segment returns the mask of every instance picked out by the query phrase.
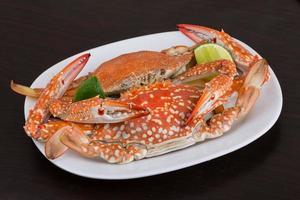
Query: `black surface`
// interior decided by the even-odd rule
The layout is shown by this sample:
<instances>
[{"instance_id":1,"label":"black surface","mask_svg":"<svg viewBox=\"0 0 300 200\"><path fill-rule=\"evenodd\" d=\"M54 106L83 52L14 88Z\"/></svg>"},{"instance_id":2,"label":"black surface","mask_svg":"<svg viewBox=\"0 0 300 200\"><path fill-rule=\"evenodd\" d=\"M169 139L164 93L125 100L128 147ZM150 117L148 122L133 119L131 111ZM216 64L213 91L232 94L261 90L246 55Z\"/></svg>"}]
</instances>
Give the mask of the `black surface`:
<instances>
[{"instance_id":1,"label":"black surface","mask_svg":"<svg viewBox=\"0 0 300 200\"><path fill-rule=\"evenodd\" d=\"M61 0L57 1L2 1L0 3L0 77L1 98L0 171L0 199L60 199L64 198L81 199L192 199L300 199L299 175L300 163L299 157L300 127L300 108L299 77L300 73L299 56L300 34L300 8L299 1L273 1L269 0L259 1L194 1L190 0L154 1L82 1ZM283 111L278 121L268 133L248 146L228 155L205 163L177 171L157 176L133 180L119 181L92 180L76 176L59 169L44 158L23 131L22 126L24 122L23 109L24 98L9 91L9 81L13 79L28 86L45 69L63 59L84 50L119 40L141 35L174 30L177 23L186 23L199 24L217 28L222 28L251 46L267 59L280 80L284 97Z\"/></svg>"}]
</instances>

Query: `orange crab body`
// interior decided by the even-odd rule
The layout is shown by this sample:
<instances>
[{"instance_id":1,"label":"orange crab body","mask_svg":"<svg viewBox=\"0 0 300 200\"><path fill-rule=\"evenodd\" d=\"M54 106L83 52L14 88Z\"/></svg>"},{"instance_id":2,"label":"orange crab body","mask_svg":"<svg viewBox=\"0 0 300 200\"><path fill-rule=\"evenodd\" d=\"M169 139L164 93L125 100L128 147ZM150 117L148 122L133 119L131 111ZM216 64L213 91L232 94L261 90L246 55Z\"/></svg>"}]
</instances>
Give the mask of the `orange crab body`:
<instances>
[{"instance_id":1,"label":"orange crab body","mask_svg":"<svg viewBox=\"0 0 300 200\"><path fill-rule=\"evenodd\" d=\"M102 86L104 90L107 94L112 94L119 93L126 90L130 88L148 84L167 79L179 72L185 71L188 64L191 60L194 55L190 52L189 52L187 47L181 46L183 47L173 47L169 49L164 52L146 51L141 51L132 53L124 54L106 62L100 65L93 74L101 81Z\"/></svg>"}]
</instances>

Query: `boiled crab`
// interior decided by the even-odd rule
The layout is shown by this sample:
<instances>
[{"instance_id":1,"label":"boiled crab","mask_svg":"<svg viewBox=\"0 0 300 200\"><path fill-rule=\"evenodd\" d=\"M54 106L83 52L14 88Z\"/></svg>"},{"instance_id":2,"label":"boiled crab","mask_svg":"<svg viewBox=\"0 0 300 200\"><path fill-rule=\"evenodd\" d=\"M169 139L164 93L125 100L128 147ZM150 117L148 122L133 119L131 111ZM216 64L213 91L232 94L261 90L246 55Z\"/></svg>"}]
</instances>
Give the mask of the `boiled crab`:
<instances>
[{"instance_id":1,"label":"boiled crab","mask_svg":"<svg viewBox=\"0 0 300 200\"><path fill-rule=\"evenodd\" d=\"M33 138L48 141L46 145L46 153L50 158L54 158L62 154L68 147L87 157L100 157L112 163L126 163L131 161L162 154L189 146L206 138L213 138L221 135L230 129L233 121L246 114L254 104L259 94L260 88L266 81L268 77L268 65L264 60L252 55L228 36L218 39L231 50L237 63L242 66L244 73L238 76L235 64L229 61L221 60L192 67L187 67L193 55L188 47L171 48L162 52L149 52L145 51L126 54L105 63L94 72L100 79L106 93L111 94L126 90L119 99L101 99L97 97L73 103L67 95L61 99L67 88L77 83L71 82L83 67L90 55L85 54L74 61L53 78L40 95L34 108L30 113L25 126L25 131ZM224 103L237 91L238 97L234 106L226 109L206 120L205 116ZM203 90L196 87L183 84L204 77L216 71L217 76L207 83ZM195 30L189 36L194 39L207 33L210 29L197 27L198 34ZM117 74L116 71L120 72L119 67L124 67L124 71L114 78L113 82L105 76L108 74ZM46 122L50 111L55 116L63 120ZM181 31L191 30L192 25L180 25ZM222 32L214 31L214 35L221 36Z\"/></svg>"}]
</instances>

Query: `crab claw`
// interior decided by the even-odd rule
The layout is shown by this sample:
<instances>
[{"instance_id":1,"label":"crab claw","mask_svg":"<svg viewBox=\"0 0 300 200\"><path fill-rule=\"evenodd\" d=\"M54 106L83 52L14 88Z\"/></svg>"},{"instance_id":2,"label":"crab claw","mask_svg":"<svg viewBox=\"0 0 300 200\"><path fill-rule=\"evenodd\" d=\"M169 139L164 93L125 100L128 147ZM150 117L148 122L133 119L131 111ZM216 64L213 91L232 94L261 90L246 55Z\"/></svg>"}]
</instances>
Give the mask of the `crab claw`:
<instances>
[{"instance_id":1,"label":"crab claw","mask_svg":"<svg viewBox=\"0 0 300 200\"><path fill-rule=\"evenodd\" d=\"M244 70L242 71L247 71L252 63L258 59L258 55L254 55L242 46L234 39L229 35L222 30L220 31L215 30L207 27L195 25L187 24L178 24L177 26L179 30L180 31L188 37L197 43L211 42L216 43L222 46L230 52L239 69Z\"/></svg>"},{"instance_id":2,"label":"crab claw","mask_svg":"<svg viewBox=\"0 0 300 200\"><path fill-rule=\"evenodd\" d=\"M149 113L146 109L136 105L130 103L109 99L102 99L97 96L92 98L73 103L71 103L67 106L59 100L54 101L52 105L50 105L50 111L54 117L58 117L63 120L68 121L83 123L116 123L124 121L145 115Z\"/></svg>"},{"instance_id":3,"label":"crab claw","mask_svg":"<svg viewBox=\"0 0 300 200\"><path fill-rule=\"evenodd\" d=\"M216 36L210 31L214 29L212 29L202 26L193 25L189 24L177 24L178 30L197 43L211 42L215 42L215 40Z\"/></svg>"},{"instance_id":4,"label":"crab claw","mask_svg":"<svg viewBox=\"0 0 300 200\"><path fill-rule=\"evenodd\" d=\"M81 131L77 126L74 126L70 127L70 126L63 130L62 130L63 132L60 137L60 141L61 141L63 145L65 145L75 151L87 157L94 157L94 156L93 152L92 154L87 152L87 148L90 141L89 137L84 135Z\"/></svg>"},{"instance_id":5,"label":"crab claw","mask_svg":"<svg viewBox=\"0 0 300 200\"><path fill-rule=\"evenodd\" d=\"M65 92L71 83L83 68L87 62L91 54L87 53L79 57L73 61L52 78L37 100L34 108L30 110L29 115L25 124L24 128L27 135L33 138L42 140L41 135L39 132L39 127L49 116L49 104L54 100L52 99L57 99L61 97Z\"/></svg>"},{"instance_id":6,"label":"crab claw","mask_svg":"<svg viewBox=\"0 0 300 200\"><path fill-rule=\"evenodd\" d=\"M58 158L60 156L68 149L68 147L64 145L64 144L60 142L60 138L61 136L66 130L72 128L69 126L65 126L61 128L58 131L50 137L45 144L45 153L47 158L52 159Z\"/></svg>"},{"instance_id":7,"label":"crab claw","mask_svg":"<svg viewBox=\"0 0 300 200\"><path fill-rule=\"evenodd\" d=\"M74 127L81 131L79 132L84 135L91 135L94 129L94 125L92 124L77 124L60 120L53 119L55 120L50 120L49 119L47 123L41 125L40 131L44 137L45 142L46 140L45 147L45 154L48 159L55 159L59 157L64 154L64 152L68 149L60 140L63 134L67 131Z\"/></svg>"},{"instance_id":8,"label":"crab claw","mask_svg":"<svg viewBox=\"0 0 300 200\"><path fill-rule=\"evenodd\" d=\"M226 95L225 98L224 96L231 86L232 84L232 80L229 76L221 74L216 77L206 84L205 88L192 113L188 119L186 124L189 124L195 119L199 116L203 116L213 110L217 107L218 107L221 101L220 102L220 97L223 97L226 99Z\"/></svg>"},{"instance_id":9,"label":"crab claw","mask_svg":"<svg viewBox=\"0 0 300 200\"><path fill-rule=\"evenodd\" d=\"M237 104L241 109L239 114L239 118L244 116L248 113L255 103L260 94L260 90L262 85L269 79L269 69L267 61L265 59L261 59L253 63L253 64L250 69L245 78L244 84L243 85L239 92L238 101L237 99Z\"/></svg>"}]
</instances>

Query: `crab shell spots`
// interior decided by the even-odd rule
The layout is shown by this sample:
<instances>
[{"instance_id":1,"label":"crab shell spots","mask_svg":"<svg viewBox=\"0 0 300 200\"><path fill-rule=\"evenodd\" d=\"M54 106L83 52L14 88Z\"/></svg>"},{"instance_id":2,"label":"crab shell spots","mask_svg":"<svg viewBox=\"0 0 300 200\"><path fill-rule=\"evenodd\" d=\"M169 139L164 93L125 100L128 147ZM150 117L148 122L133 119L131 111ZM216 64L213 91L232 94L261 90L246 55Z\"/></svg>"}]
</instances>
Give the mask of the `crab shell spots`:
<instances>
[{"instance_id":1,"label":"crab shell spots","mask_svg":"<svg viewBox=\"0 0 300 200\"><path fill-rule=\"evenodd\" d=\"M48 122L39 126L39 134L41 135L41 139L42 141L46 141L54 134L60 129L66 126L77 126L81 130L83 134L87 135L91 134L92 131L94 127L94 125L90 124L85 124L73 123L60 120L48 120Z\"/></svg>"},{"instance_id":2,"label":"crab shell spots","mask_svg":"<svg viewBox=\"0 0 300 200\"><path fill-rule=\"evenodd\" d=\"M66 126L71 125L67 122L61 121L62 120L54 121L49 120L48 123L43 124L39 126L40 133L43 140L45 141L49 138L61 128Z\"/></svg>"},{"instance_id":3,"label":"crab shell spots","mask_svg":"<svg viewBox=\"0 0 300 200\"><path fill-rule=\"evenodd\" d=\"M202 134L206 134L205 138L213 138L222 135L223 133L228 131L231 127L235 119L236 120L237 119L239 111L239 108L237 107L233 107L226 110L221 114L214 115L211 119L209 125L205 124L204 125L200 127L200 129L199 133Z\"/></svg>"},{"instance_id":4,"label":"crab shell spots","mask_svg":"<svg viewBox=\"0 0 300 200\"><path fill-rule=\"evenodd\" d=\"M220 38L220 40L224 43L224 47L225 46L231 50L236 56L245 62L250 64L252 62L256 59L256 56L253 55L247 50L238 43L232 39L232 37L228 34L226 33L222 30L220 33L218 30L218 34Z\"/></svg>"},{"instance_id":5,"label":"crab shell spots","mask_svg":"<svg viewBox=\"0 0 300 200\"><path fill-rule=\"evenodd\" d=\"M66 112L69 106L72 102L72 97L64 97L60 99L53 100L49 106L49 110L51 114L55 117L60 115Z\"/></svg>"},{"instance_id":6,"label":"crab shell spots","mask_svg":"<svg viewBox=\"0 0 300 200\"><path fill-rule=\"evenodd\" d=\"M106 62L100 65L94 73L100 81L104 91L109 94L116 93L126 89L138 86L141 84L146 84L154 82L155 80L159 81L169 77L178 71L182 67L183 67L189 63L192 57L192 53L178 56L171 56L160 52L148 51L140 51L138 52L130 53L122 55Z\"/></svg>"},{"instance_id":7,"label":"crab shell spots","mask_svg":"<svg viewBox=\"0 0 300 200\"><path fill-rule=\"evenodd\" d=\"M121 95L120 101L131 102L137 105L141 105L145 101L149 102L146 107L150 112L151 117L147 116L131 119L122 123L110 124L109 129L101 128L95 130L92 139L95 140L101 140L105 139L105 135L109 135L113 138L125 144L132 142L137 142L141 144L150 145L159 143L183 136L190 133L189 129L182 126L189 115L191 111L186 106L182 106L182 104L194 108L197 98L192 98L189 96L196 96L199 98L200 93L197 88L191 86L175 85L170 82L160 82L147 86L141 87L137 89L133 89ZM171 97L171 98L160 99L160 97ZM153 94L153 99L149 96ZM177 109L171 107L175 105ZM181 98L172 98L179 96Z\"/></svg>"},{"instance_id":8,"label":"crab shell spots","mask_svg":"<svg viewBox=\"0 0 300 200\"><path fill-rule=\"evenodd\" d=\"M203 93L215 91L216 95L217 95L216 97L212 96L212 98L217 98L222 95L231 87L232 83L232 79L226 75L220 74L222 75L220 75L211 81L207 83L206 82L206 87L203 92Z\"/></svg>"},{"instance_id":9,"label":"crab shell spots","mask_svg":"<svg viewBox=\"0 0 300 200\"><path fill-rule=\"evenodd\" d=\"M124 151L119 143L103 143L101 144L100 142L98 143L92 143L94 144L89 147L94 149L93 150L95 153L96 154L100 155L100 157L106 160L110 163L116 163L121 162L121 160L125 157L126 152Z\"/></svg>"},{"instance_id":10,"label":"crab shell spots","mask_svg":"<svg viewBox=\"0 0 300 200\"><path fill-rule=\"evenodd\" d=\"M91 112L90 113L90 108L95 106L95 107L99 105L103 102L103 100L99 98L97 96L89 99L76 102L69 105L68 107L60 117L61 118L67 121L78 121L76 122L87 120L93 118L93 116Z\"/></svg>"},{"instance_id":11,"label":"crab shell spots","mask_svg":"<svg viewBox=\"0 0 300 200\"><path fill-rule=\"evenodd\" d=\"M32 138L39 139L43 139L39 137L41 136L41 135L38 130L39 124L41 124L48 114L48 111L47 106L48 106L51 99L57 95L58 87L59 89L59 84L55 84L55 83L59 77L55 76L47 85L48 89L43 92L42 93L35 105L33 109L30 110L28 118L24 127L24 129L28 136L31 136Z\"/></svg>"},{"instance_id":12,"label":"crab shell spots","mask_svg":"<svg viewBox=\"0 0 300 200\"><path fill-rule=\"evenodd\" d=\"M117 140L121 139L122 135L122 131L120 131L120 126L124 125L124 123L111 123L113 124L109 124L109 126L106 124L99 124L99 126L95 127L93 131L93 134L91 135L91 139L94 140L108 141Z\"/></svg>"}]
</instances>

